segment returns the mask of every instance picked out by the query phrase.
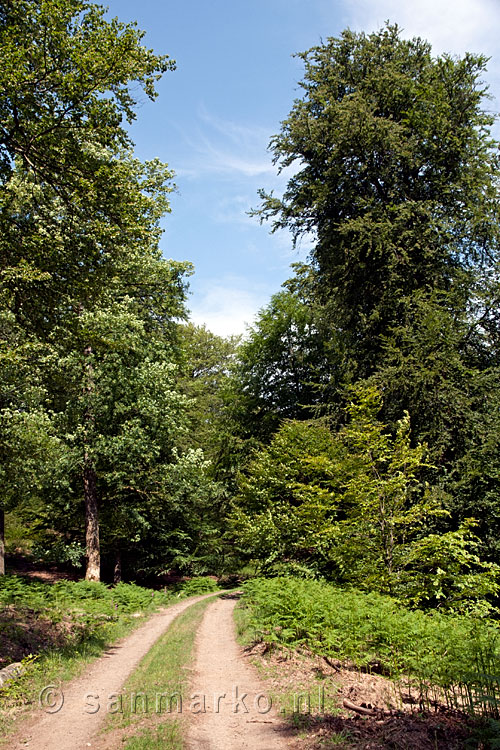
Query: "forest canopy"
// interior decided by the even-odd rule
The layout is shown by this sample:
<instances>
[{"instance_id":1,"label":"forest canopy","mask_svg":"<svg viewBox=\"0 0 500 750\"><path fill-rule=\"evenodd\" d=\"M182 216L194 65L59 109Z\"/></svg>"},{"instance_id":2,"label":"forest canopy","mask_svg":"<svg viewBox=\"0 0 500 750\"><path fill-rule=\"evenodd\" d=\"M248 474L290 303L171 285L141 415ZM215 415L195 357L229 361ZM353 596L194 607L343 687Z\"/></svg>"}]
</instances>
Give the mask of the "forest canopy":
<instances>
[{"instance_id":1,"label":"forest canopy","mask_svg":"<svg viewBox=\"0 0 500 750\"><path fill-rule=\"evenodd\" d=\"M292 276L272 297L244 338L222 338L188 320L186 300L191 263L165 259L160 248L160 222L169 211L174 174L165 163L137 160L125 125L136 117L138 90L154 100L156 82L176 64L146 48L137 26L107 19L103 9L85 0L12 0L0 9L0 181L1 265L0 288L0 382L1 520L7 514L7 540L13 552L18 537L39 557L86 567L86 578L157 577L171 571L220 575L248 570L320 578L396 597L412 606L488 613L497 606L500 525L499 294L499 157L483 77L487 61L483 55L435 56L426 40L405 38L391 23L371 35L348 30L298 55L305 67L299 95L269 146L276 166L294 171L281 197L262 189L256 215L272 228L315 237L308 262L292 266Z\"/></svg>"}]
</instances>

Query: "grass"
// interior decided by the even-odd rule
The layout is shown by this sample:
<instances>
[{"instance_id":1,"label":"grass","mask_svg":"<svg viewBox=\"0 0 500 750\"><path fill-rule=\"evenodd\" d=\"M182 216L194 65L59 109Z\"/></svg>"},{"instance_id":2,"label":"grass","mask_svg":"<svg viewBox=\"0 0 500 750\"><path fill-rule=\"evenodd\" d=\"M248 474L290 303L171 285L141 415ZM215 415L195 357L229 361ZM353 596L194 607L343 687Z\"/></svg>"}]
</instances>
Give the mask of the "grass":
<instances>
[{"instance_id":1,"label":"grass","mask_svg":"<svg viewBox=\"0 0 500 750\"><path fill-rule=\"evenodd\" d=\"M122 692L122 699L115 712L109 717L104 731L118 734L116 742L126 750L182 750L182 738L184 726L182 716L185 709L190 678L189 666L192 660L196 633L206 608L214 600L210 598L193 605L175 619L164 635L158 640L126 682Z\"/></svg>"},{"instance_id":2,"label":"grass","mask_svg":"<svg viewBox=\"0 0 500 750\"><path fill-rule=\"evenodd\" d=\"M153 730L147 729L128 740L124 746L125 750L170 750L170 748L183 749L182 737L179 722L172 722L163 724Z\"/></svg>"},{"instance_id":3,"label":"grass","mask_svg":"<svg viewBox=\"0 0 500 750\"><path fill-rule=\"evenodd\" d=\"M57 684L78 676L89 662L100 656L105 649L143 623L147 616L159 608L186 596L214 590L213 579L197 579L188 592L182 590L175 593L155 591L132 584L120 584L112 588L100 583L62 581L52 584L29 580L11 575L0 577L0 667L12 662L23 661L26 666L25 674L0 689L0 736L5 737L13 730L15 721L36 704L40 690L47 684Z\"/></svg>"}]
</instances>

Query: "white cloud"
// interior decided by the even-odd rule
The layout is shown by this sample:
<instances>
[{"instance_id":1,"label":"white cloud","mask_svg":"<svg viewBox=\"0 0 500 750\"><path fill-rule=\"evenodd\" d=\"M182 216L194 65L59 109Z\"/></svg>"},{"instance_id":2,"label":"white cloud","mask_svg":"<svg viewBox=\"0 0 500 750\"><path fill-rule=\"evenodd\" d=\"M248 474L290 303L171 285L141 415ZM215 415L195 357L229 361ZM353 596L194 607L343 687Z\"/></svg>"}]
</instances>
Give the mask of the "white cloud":
<instances>
[{"instance_id":1,"label":"white cloud","mask_svg":"<svg viewBox=\"0 0 500 750\"><path fill-rule=\"evenodd\" d=\"M405 36L419 35L431 42L436 52L462 53L466 51L479 52L485 50L491 52L496 51L500 20L500 5L497 0L352 0L348 3L349 13L355 25L367 30L379 27L388 19L397 23L404 28Z\"/></svg>"},{"instance_id":2,"label":"white cloud","mask_svg":"<svg viewBox=\"0 0 500 750\"><path fill-rule=\"evenodd\" d=\"M222 336L227 336L235 334L244 334L247 326L252 324L259 310L267 303L272 292L261 285L249 288L249 281L239 277L230 276L219 279L203 281L203 288L196 291L195 297L191 305L191 319L198 325L204 325L215 334Z\"/></svg>"},{"instance_id":3,"label":"white cloud","mask_svg":"<svg viewBox=\"0 0 500 750\"><path fill-rule=\"evenodd\" d=\"M246 177L255 177L263 175L276 174L276 169L268 159L242 157L224 150L214 147L207 143L205 152L206 160L204 165L209 171L221 174L232 174L236 173Z\"/></svg>"},{"instance_id":4,"label":"white cloud","mask_svg":"<svg viewBox=\"0 0 500 750\"><path fill-rule=\"evenodd\" d=\"M225 224L237 224L247 228L254 228L257 220L249 215L252 205L252 197L248 195L229 195L222 198L217 202L213 216L217 222Z\"/></svg>"},{"instance_id":5,"label":"white cloud","mask_svg":"<svg viewBox=\"0 0 500 750\"><path fill-rule=\"evenodd\" d=\"M270 135L273 131L272 127L266 128L255 124L249 125L215 116L202 103L198 108L197 122L189 131L183 130L180 134L189 155L176 171L178 175L197 178L205 174L218 175L223 177L252 179L265 175L276 175L278 169L273 165L268 149Z\"/></svg>"},{"instance_id":6,"label":"white cloud","mask_svg":"<svg viewBox=\"0 0 500 750\"><path fill-rule=\"evenodd\" d=\"M198 175L204 172L226 175L238 175L246 177L255 177L268 174L276 174L276 169L273 165L264 145L259 148L255 146L251 148L242 146L238 148L234 143L234 149L228 148L227 143L218 146L217 138L213 138L199 130L194 134L185 137L191 152L194 157L193 164L182 165L177 172L182 173L193 172Z\"/></svg>"},{"instance_id":7,"label":"white cloud","mask_svg":"<svg viewBox=\"0 0 500 750\"><path fill-rule=\"evenodd\" d=\"M488 66L489 71L487 78L491 85L493 94L498 97L500 93L498 87L500 80L500 56L498 52L498 38L500 31L500 2L496 0L343 0L348 23L352 28L369 32L380 28L387 19L401 26L405 37L420 36L432 44L433 52L437 54L445 53L462 55L466 52L482 53L492 57ZM329 9L333 14L336 3L329 1Z\"/></svg>"},{"instance_id":8,"label":"white cloud","mask_svg":"<svg viewBox=\"0 0 500 750\"><path fill-rule=\"evenodd\" d=\"M270 139L270 129L257 126L250 126L220 118L208 111L205 105L201 104L198 109L200 119L211 128L221 134L225 140L231 139L239 148L243 146L251 149L256 147L260 150L262 146L266 147Z\"/></svg>"}]
</instances>

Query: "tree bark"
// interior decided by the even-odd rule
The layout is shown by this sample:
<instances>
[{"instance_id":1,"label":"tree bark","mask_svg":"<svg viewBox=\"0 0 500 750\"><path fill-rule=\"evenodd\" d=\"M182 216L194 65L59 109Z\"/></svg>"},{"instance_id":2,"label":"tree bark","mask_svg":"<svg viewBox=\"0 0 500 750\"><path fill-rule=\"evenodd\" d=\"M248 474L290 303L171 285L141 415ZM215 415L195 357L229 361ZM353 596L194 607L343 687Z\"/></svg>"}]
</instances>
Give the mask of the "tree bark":
<instances>
[{"instance_id":1,"label":"tree bark","mask_svg":"<svg viewBox=\"0 0 500 750\"><path fill-rule=\"evenodd\" d=\"M121 551L117 549L115 553L115 558L114 573L113 580L114 584L120 583L122 579L122 568Z\"/></svg>"},{"instance_id":2,"label":"tree bark","mask_svg":"<svg viewBox=\"0 0 500 750\"><path fill-rule=\"evenodd\" d=\"M99 530L98 507L96 474L92 464L86 455L83 479L84 483L85 515L86 545L87 566L85 579L91 581L100 581L100 549Z\"/></svg>"},{"instance_id":3,"label":"tree bark","mask_svg":"<svg viewBox=\"0 0 500 750\"><path fill-rule=\"evenodd\" d=\"M4 521L4 517L5 513L3 507L0 507L0 575L5 575L5 550Z\"/></svg>"},{"instance_id":4,"label":"tree bark","mask_svg":"<svg viewBox=\"0 0 500 750\"><path fill-rule=\"evenodd\" d=\"M100 581L100 551L98 505L97 476L87 447L91 444L95 426L95 419L91 402L94 389L94 376L92 360L92 348L89 344L84 350L84 354L87 359L85 366L85 380L84 391L88 400L84 417L85 429L85 445L83 475L85 515L86 551L87 563L85 579L91 581Z\"/></svg>"}]
</instances>

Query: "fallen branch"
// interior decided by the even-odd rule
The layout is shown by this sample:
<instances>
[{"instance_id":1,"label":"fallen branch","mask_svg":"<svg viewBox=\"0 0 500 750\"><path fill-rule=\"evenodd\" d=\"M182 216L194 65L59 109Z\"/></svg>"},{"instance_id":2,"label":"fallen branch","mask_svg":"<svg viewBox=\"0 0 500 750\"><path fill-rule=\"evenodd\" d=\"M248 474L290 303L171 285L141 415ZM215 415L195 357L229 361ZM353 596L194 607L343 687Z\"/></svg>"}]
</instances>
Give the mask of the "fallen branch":
<instances>
[{"instance_id":1,"label":"fallen branch","mask_svg":"<svg viewBox=\"0 0 500 750\"><path fill-rule=\"evenodd\" d=\"M364 706L358 706L345 698L343 701L343 706L348 709L355 712L365 715L373 716L379 713L377 710L363 707Z\"/></svg>"},{"instance_id":2,"label":"fallen branch","mask_svg":"<svg viewBox=\"0 0 500 750\"><path fill-rule=\"evenodd\" d=\"M335 662L328 657L323 655L323 658L326 663L333 669L337 672L340 672L342 664L340 661Z\"/></svg>"}]
</instances>

